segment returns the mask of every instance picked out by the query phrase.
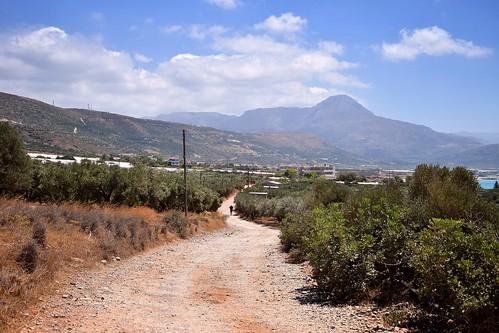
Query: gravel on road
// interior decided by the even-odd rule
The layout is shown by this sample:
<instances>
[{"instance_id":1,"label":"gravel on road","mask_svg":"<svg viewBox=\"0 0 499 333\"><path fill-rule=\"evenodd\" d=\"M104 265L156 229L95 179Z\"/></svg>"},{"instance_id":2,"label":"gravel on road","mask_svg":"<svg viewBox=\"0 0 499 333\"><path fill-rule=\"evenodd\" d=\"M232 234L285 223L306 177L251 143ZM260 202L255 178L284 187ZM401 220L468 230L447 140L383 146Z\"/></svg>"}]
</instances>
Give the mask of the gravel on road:
<instances>
[{"instance_id":1,"label":"gravel on road","mask_svg":"<svg viewBox=\"0 0 499 333\"><path fill-rule=\"evenodd\" d=\"M122 261L103 264L97 269L82 272L60 288L55 294L40 302L38 312L21 331L25 332L364 332L387 332L401 330L384 326L381 311L372 306L337 306L325 305L315 300L308 264L291 264L279 248L278 230L246 221L236 216L229 216L226 229L212 233L200 235L189 240L166 245ZM221 210L227 214L229 205L233 203L232 196L222 204Z\"/></svg>"}]
</instances>

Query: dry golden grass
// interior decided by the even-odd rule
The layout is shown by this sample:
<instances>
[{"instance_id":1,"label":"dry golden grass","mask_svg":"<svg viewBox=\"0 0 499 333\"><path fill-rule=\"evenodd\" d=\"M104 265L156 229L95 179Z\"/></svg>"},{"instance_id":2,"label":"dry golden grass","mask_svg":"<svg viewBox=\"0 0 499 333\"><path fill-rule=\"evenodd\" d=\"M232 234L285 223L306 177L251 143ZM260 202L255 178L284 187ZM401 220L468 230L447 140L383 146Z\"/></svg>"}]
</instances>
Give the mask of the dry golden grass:
<instances>
[{"instance_id":1,"label":"dry golden grass","mask_svg":"<svg viewBox=\"0 0 499 333\"><path fill-rule=\"evenodd\" d=\"M158 213L149 208L141 207L134 208L73 204L50 205L0 198L0 331L19 319L28 306L35 303L43 293L51 293L54 279L62 279L81 269L87 269L103 259L111 260L116 257L123 258L175 239L181 237L185 238L198 233L216 230L225 225L225 219L217 213L190 214L186 222L181 213L173 211ZM31 273L27 267L35 267Z\"/></svg>"}]
</instances>

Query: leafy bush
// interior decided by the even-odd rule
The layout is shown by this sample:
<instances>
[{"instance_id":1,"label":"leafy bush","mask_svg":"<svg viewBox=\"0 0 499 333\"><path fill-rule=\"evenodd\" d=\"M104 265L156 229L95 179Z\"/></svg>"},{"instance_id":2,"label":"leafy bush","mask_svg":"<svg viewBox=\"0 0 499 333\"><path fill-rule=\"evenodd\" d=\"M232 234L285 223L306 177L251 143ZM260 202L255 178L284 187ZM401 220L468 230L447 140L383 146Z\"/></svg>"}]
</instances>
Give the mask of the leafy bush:
<instances>
[{"instance_id":1,"label":"leafy bush","mask_svg":"<svg viewBox=\"0 0 499 333\"><path fill-rule=\"evenodd\" d=\"M235 200L237 212L242 215L250 219L266 216L275 218L279 221L283 220L287 214L296 214L305 209L305 205L303 199L289 196L270 198L270 199L242 192L238 194Z\"/></svg>"},{"instance_id":2,"label":"leafy bush","mask_svg":"<svg viewBox=\"0 0 499 333\"><path fill-rule=\"evenodd\" d=\"M30 185L30 161L24 150L24 145L14 129L6 121L0 121L0 194L18 194L24 192Z\"/></svg>"},{"instance_id":3,"label":"leafy bush","mask_svg":"<svg viewBox=\"0 0 499 333\"><path fill-rule=\"evenodd\" d=\"M423 307L435 315L433 326L450 326L456 329L462 329L466 327L474 327L483 331L493 331L492 324L497 329L498 317L497 308L499 301L498 297L497 274L499 270L499 243L492 235L481 233L475 233L468 231L462 221L443 219L433 219L429 228L421 232L412 246L413 254L410 263L417 273L416 292Z\"/></svg>"},{"instance_id":4,"label":"leafy bush","mask_svg":"<svg viewBox=\"0 0 499 333\"><path fill-rule=\"evenodd\" d=\"M346 222L337 205L333 205L329 208L318 208L314 211L314 215L310 228L310 236L305 239L305 252L313 268L313 275L321 289L330 293L335 301L345 301L360 298L367 288L365 281L367 277L373 270L372 264L363 254L365 247L369 247L373 241L367 239L359 240L355 239L346 226Z\"/></svg>"},{"instance_id":5,"label":"leafy bush","mask_svg":"<svg viewBox=\"0 0 499 333\"><path fill-rule=\"evenodd\" d=\"M294 214L288 214L282 221L280 225L280 240L284 251L288 252L294 249L298 251L303 254L304 242L309 238L310 234L310 226L312 219L312 215L310 211L305 211L300 213Z\"/></svg>"},{"instance_id":6,"label":"leafy bush","mask_svg":"<svg viewBox=\"0 0 499 333\"><path fill-rule=\"evenodd\" d=\"M343 172L338 175L336 179L339 181L342 181L346 183L363 182L365 182L367 177L359 175L353 172Z\"/></svg>"},{"instance_id":7,"label":"leafy bush","mask_svg":"<svg viewBox=\"0 0 499 333\"><path fill-rule=\"evenodd\" d=\"M55 202L74 201L90 203L109 203L118 205L137 206L147 206L159 211L182 208L184 204L184 191L183 178L177 174L168 174L157 171L143 165L138 165L130 169L122 169L116 166L110 166L84 161L80 164L64 165L52 163L35 163L33 170L33 178L32 185L27 195L28 199L43 202ZM189 210L194 212L215 211L218 207L221 201L220 195L209 188L203 186L195 179L188 178L188 200Z\"/></svg>"},{"instance_id":8,"label":"leafy bush","mask_svg":"<svg viewBox=\"0 0 499 333\"><path fill-rule=\"evenodd\" d=\"M404 281L409 281L412 277L411 269L407 265L409 254L407 250L408 233L402 222L403 211L398 207L385 203L380 205L373 204L369 199L365 198L358 202L356 207L341 207L338 203L326 208L317 208L314 212L314 216L311 226L310 235L306 240L304 245L305 251L314 269L314 276L321 287L331 293L333 298L337 301L348 301L364 299L371 293L376 294L379 300L387 301L405 289Z\"/></svg>"},{"instance_id":9,"label":"leafy bush","mask_svg":"<svg viewBox=\"0 0 499 333\"><path fill-rule=\"evenodd\" d=\"M313 183L311 189L308 194L307 199L307 206L312 208L320 205L324 205L326 206L332 203L340 202L344 202L350 194L350 190L348 186L341 184L336 183L331 181L324 178L317 178Z\"/></svg>"},{"instance_id":10,"label":"leafy bush","mask_svg":"<svg viewBox=\"0 0 499 333\"><path fill-rule=\"evenodd\" d=\"M225 197L229 195L237 189L243 189L247 182L247 176L240 174L224 174L212 172L203 172L199 174L199 182L202 186L210 189L218 193L220 196ZM195 175L194 178L198 178Z\"/></svg>"},{"instance_id":11,"label":"leafy bush","mask_svg":"<svg viewBox=\"0 0 499 333\"><path fill-rule=\"evenodd\" d=\"M499 249L498 232L499 210L492 196L480 190L472 173L463 168L446 169L436 166L420 165L407 185L392 179L376 187L356 186L342 188L331 186L326 180L317 180L302 197L306 197L306 209L295 213L289 212L281 222L281 243L285 251L299 251L309 259L318 286L334 301L350 303L369 299L384 304L409 302L417 306L412 315L405 315L407 325L416 325L424 331L443 332L447 331L486 332L498 330L499 287L497 283L497 273L499 269ZM254 209L258 212L259 203L253 199ZM293 197L293 193L286 193L287 197Z\"/></svg>"}]
</instances>

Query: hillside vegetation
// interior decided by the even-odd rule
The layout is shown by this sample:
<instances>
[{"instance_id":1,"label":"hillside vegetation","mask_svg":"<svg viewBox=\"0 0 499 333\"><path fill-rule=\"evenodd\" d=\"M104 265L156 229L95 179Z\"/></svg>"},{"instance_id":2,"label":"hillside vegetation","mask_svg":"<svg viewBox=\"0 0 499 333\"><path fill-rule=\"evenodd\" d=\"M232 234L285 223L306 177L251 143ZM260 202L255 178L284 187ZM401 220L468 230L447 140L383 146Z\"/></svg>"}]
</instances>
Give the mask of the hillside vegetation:
<instances>
[{"instance_id":1,"label":"hillside vegetation","mask_svg":"<svg viewBox=\"0 0 499 333\"><path fill-rule=\"evenodd\" d=\"M188 200L189 210L200 214L190 214L187 218L175 209L183 208L184 196L183 183L179 175L161 173L142 165L127 169L87 162L69 165L33 162L27 157L22 143L14 129L4 122L0 122L0 196L0 244L0 331L6 325L48 288L57 276L75 268L83 268L91 266L100 260L117 260L178 237L185 238L202 231L224 227L224 218L214 211L218 208L222 197L243 186L246 178L239 176L234 176L224 182L218 175L208 174L200 180L190 178Z\"/></svg>"},{"instance_id":2,"label":"hillside vegetation","mask_svg":"<svg viewBox=\"0 0 499 333\"><path fill-rule=\"evenodd\" d=\"M58 163L42 163L38 161L31 161L26 155L22 143L17 136L14 129L4 122L0 124L0 143L4 143L0 149L0 194L12 196L21 196L28 200L42 202L70 202L93 203L131 206L146 206L159 211L174 209L183 209L185 196L183 178L180 174L158 171L142 164L138 164L129 169L86 161L65 165ZM243 187L246 181L244 175L235 175L227 177L213 173L205 173L204 178L188 176L188 209L195 212L214 211L218 208L223 197L229 194L236 189Z\"/></svg>"},{"instance_id":3,"label":"hillside vegetation","mask_svg":"<svg viewBox=\"0 0 499 333\"><path fill-rule=\"evenodd\" d=\"M56 107L36 100L4 93L0 93L0 120L6 120L16 127L28 149L39 151L75 154L88 154L93 155L131 153L142 155L153 154L168 157L172 155L180 156L182 151L182 129L187 129L187 150L190 161L225 162L236 160L240 163L263 163L270 164L312 161L326 158L332 161L348 164L363 163L363 159L335 147L311 135L294 133L264 134L242 134L218 130L211 128L193 126L155 120L139 119L116 114L80 109L69 109Z\"/></svg>"},{"instance_id":4,"label":"hillside vegetation","mask_svg":"<svg viewBox=\"0 0 499 333\"><path fill-rule=\"evenodd\" d=\"M269 132L273 133L292 132L299 132L313 135L341 149L358 155L382 165L390 164L414 166L423 162L455 164L465 162L467 166L499 167L499 155L489 155L487 151L477 150L483 145L473 138L437 132L428 127L377 116L349 96L339 95L330 97L314 106L301 108L293 107L264 108L246 111L239 117L210 113L175 113L158 116L159 119L246 133ZM464 159L466 150L474 154L472 159Z\"/></svg>"},{"instance_id":5,"label":"hillside vegetation","mask_svg":"<svg viewBox=\"0 0 499 333\"><path fill-rule=\"evenodd\" d=\"M416 328L426 332L490 332L499 330L499 288L496 275L499 270L499 207L494 201L496 196L480 189L472 173L461 167L450 169L429 165L420 165L406 184L393 179L379 186L344 185L321 179L292 182L276 190L268 190L268 198L252 196L246 191L237 196L237 210L247 216L272 216L280 221L281 241L284 250L291 252L295 258L309 261L321 295L331 303L359 303L367 300L394 307L385 320L404 326ZM259 191L258 187L250 191Z\"/></svg>"}]
</instances>

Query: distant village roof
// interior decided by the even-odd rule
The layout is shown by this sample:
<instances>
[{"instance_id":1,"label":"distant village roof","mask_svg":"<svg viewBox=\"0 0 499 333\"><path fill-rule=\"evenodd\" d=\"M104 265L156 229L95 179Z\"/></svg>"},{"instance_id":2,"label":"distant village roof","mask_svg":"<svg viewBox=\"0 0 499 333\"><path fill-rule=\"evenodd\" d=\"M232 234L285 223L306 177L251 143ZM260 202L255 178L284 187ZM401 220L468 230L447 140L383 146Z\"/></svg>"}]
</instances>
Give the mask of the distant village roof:
<instances>
[{"instance_id":1,"label":"distant village roof","mask_svg":"<svg viewBox=\"0 0 499 333\"><path fill-rule=\"evenodd\" d=\"M265 184L276 185L280 185L283 183L279 182L270 180L265 181Z\"/></svg>"}]
</instances>

